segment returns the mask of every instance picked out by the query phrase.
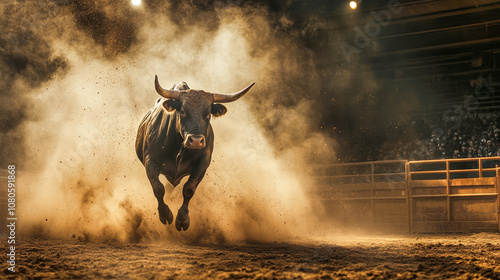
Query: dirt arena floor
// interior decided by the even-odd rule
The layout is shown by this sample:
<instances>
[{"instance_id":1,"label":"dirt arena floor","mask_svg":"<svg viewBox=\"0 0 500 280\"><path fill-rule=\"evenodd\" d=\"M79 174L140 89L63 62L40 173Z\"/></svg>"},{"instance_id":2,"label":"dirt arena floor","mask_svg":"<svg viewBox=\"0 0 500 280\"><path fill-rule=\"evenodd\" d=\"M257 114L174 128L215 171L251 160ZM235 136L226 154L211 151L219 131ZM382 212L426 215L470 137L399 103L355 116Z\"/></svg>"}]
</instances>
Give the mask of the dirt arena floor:
<instances>
[{"instance_id":1,"label":"dirt arena floor","mask_svg":"<svg viewBox=\"0 0 500 280\"><path fill-rule=\"evenodd\" d=\"M490 233L477 233L479 234L419 235L363 237L335 237L312 241L278 242L253 244L221 245L186 245L161 243L129 244L110 242L83 242L75 240L59 241L39 239L21 241L17 248L20 255L18 270L14 277L22 279L198 279L446 279L500 279L500 234ZM3 276L10 275L4 269Z\"/></svg>"}]
</instances>

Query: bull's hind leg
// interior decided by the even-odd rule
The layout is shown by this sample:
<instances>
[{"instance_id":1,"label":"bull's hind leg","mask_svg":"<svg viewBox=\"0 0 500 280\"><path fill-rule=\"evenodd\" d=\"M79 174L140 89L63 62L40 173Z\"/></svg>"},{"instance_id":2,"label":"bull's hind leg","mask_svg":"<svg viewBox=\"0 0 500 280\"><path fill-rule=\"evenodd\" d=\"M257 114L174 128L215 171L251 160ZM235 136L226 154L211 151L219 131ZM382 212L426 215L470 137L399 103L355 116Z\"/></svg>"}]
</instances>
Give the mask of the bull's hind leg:
<instances>
[{"instance_id":1,"label":"bull's hind leg","mask_svg":"<svg viewBox=\"0 0 500 280\"><path fill-rule=\"evenodd\" d=\"M188 205L190 200L193 196L196 189L200 181L191 177L189 179L183 187L183 196L184 200L182 205L178 211L176 218L175 225L178 231L184 230L185 232L189 228L190 222Z\"/></svg>"},{"instance_id":2,"label":"bull's hind leg","mask_svg":"<svg viewBox=\"0 0 500 280\"><path fill-rule=\"evenodd\" d=\"M163 199L165 194L165 190L163 184L159 181L160 169L154 161L149 158L147 158L145 162L146 170L148 178L151 184L156 198L157 198L158 204L159 220L165 225L167 221L170 225L173 221L173 216L172 212L166 204L165 204Z\"/></svg>"}]
</instances>

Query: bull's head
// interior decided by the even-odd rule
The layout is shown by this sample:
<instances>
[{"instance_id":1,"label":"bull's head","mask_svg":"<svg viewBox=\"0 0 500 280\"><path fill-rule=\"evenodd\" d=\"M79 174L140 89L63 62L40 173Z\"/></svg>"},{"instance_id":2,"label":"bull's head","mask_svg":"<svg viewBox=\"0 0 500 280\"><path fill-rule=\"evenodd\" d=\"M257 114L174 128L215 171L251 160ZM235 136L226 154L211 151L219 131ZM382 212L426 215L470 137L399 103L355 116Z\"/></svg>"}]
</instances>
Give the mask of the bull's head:
<instances>
[{"instance_id":1,"label":"bull's head","mask_svg":"<svg viewBox=\"0 0 500 280\"><path fill-rule=\"evenodd\" d=\"M218 117L223 115L227 112L227 108L223 105L218 103L226 103L235 101L247 93L254 84L254 82L241 91L231 94L219 94L206 92L202 90L194 90L190 89L184 90L167 90L162 88L159 83L155 74L155 87L158 94L168 99L162 103L163 108L169 112L175 111L176 121L176 128L183 138L183 146L190 149L203 149L206 145L206 140L211 115Z\"/></svg>"}]
</instances>

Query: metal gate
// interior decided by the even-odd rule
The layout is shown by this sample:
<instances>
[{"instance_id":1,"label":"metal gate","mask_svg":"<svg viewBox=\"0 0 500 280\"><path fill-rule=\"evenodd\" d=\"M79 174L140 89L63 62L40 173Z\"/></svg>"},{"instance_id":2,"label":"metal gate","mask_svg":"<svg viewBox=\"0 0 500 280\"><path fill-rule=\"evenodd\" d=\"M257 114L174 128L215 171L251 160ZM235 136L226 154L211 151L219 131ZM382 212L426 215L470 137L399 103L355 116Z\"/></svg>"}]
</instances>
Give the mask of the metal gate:
<instances>
[{"instance_id":1,"label":"metal gate","mask_svg":"<svg viewBox=\"0 0 500 280\"><path fill-rule=\"evenodd\" d=\"M417 161L385 161L358 163L325 165L315 167L313 173L318 189L317 193L322 201L328 215L350 226L394 232L459 232L482 231L499 231L500 207L499 202L500 166L500 157L486 158L456 159Z\"/></svg>"}]
</instances>

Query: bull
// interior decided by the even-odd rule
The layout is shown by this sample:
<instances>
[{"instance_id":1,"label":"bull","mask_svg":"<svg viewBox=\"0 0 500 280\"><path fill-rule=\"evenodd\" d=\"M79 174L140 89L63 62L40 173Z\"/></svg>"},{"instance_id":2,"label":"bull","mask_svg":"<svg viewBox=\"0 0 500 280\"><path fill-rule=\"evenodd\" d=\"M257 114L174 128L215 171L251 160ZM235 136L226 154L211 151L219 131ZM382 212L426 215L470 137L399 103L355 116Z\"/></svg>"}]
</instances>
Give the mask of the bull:
<instances>
[{"instance_id":1,"label":"bull","mask_svg":"<svg viewBox=\"0 0 500 280\"><path fill-rule=\"evenodd\" d=\"M175 188L185 176L190 176L182 189L183 203L177 213L175 221L175 226L178 231L189 229L190 222L188 205L211 162L214 143L214 134L210 122L211 116L218 117L224 115L228 109L220 103L226 103L236 101L248 92L254 83L240 91L232 94L220 94L190 89L185 82L178 82L168 90L161 87L155 74L155 89L160 96L155 105L145 116L139 126L136 141L136 154L144 166L158 204L159 219L164 224L173 222L173 213L164 201L165 189L158 176L162 173Z\"/></svg>"}]
</instances>

